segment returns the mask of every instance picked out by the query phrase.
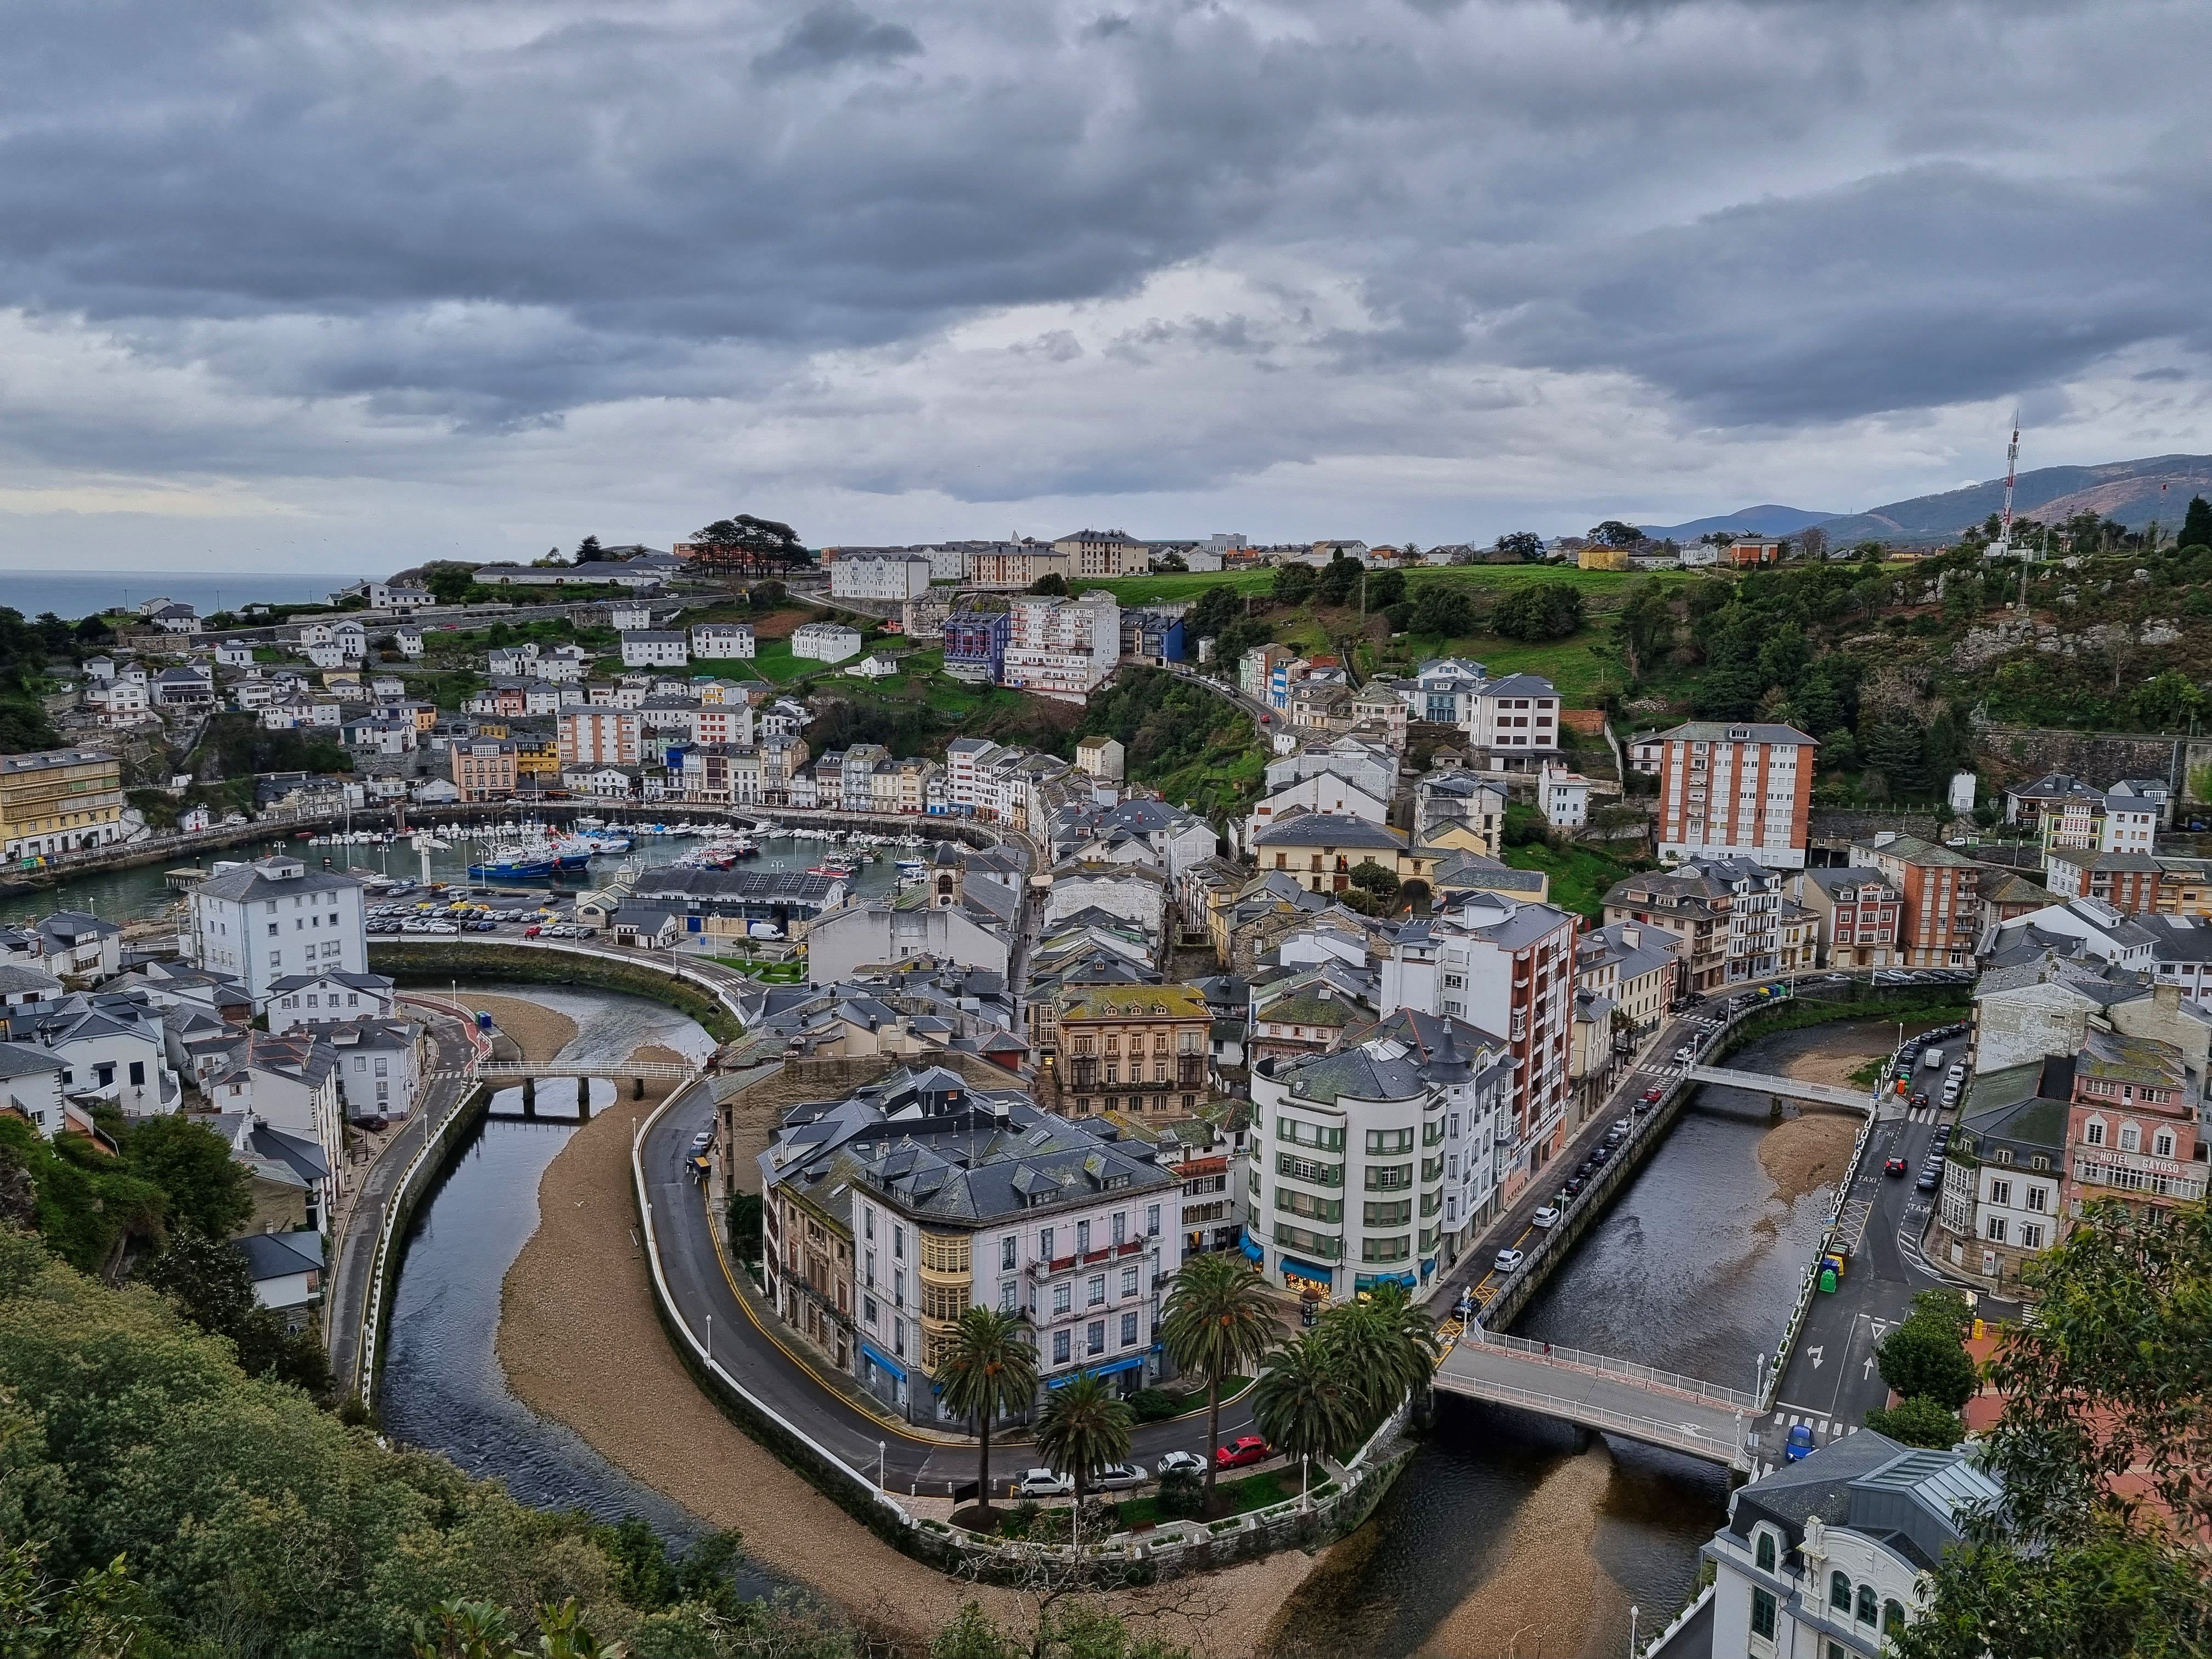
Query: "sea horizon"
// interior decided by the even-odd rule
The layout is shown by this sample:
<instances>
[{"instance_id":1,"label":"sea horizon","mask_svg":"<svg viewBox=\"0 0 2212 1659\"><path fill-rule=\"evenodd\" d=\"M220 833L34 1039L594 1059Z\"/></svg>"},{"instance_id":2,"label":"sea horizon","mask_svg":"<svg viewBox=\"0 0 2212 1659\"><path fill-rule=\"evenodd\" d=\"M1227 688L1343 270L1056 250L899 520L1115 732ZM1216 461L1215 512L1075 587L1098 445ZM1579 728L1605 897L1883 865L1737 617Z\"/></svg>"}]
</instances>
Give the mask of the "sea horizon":
<instances>
[{"instance_id":1,"label":"sea horizon","mask_svg":"<svg viewBox=\"0 0 2212 1659\"><path fill-rule=\"evenodd\" d=\"M320 600L362 577L347 573L309 574L295 572L212 571L54 570L0 568L0 605L15 609L28 619L50 611L72 622L118 605L133 609L150 598L193 605L204 615L252 603L295 603Z\"/></svg>"}]
</instances>

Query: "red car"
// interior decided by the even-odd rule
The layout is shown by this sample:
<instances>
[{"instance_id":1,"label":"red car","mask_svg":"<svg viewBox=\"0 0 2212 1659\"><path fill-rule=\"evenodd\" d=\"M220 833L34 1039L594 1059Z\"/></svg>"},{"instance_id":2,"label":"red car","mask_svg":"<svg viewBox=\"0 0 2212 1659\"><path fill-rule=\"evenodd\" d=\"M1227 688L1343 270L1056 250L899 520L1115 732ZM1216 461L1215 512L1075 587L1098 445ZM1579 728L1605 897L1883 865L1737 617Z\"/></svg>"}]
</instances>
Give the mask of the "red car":
<instances>
[{"instance_id":1,"label":"red car","mask_svg":"<svg viewBox=\"0 0 2212 1659\"><path fill-rule=\"evenodd\" d=\"M1244 1435L1216 1449L1215 1461L1216 1468L1228 1468L1257 1463L1269 1455L1269 1447L1261 1437Z\"/></svg>"},{"instance_id":2,"label":"red car","mask_svg":"<svg viewBox=\"0 0 2212 1659\"><path fill-rule=\"evenodd\" d=\"M1662 1090L1659 1087L1655 1086L1646 1090L1642 1099L1648 1103L1656 1103L1662 1097Z\"/></svg>"}]
</instances>

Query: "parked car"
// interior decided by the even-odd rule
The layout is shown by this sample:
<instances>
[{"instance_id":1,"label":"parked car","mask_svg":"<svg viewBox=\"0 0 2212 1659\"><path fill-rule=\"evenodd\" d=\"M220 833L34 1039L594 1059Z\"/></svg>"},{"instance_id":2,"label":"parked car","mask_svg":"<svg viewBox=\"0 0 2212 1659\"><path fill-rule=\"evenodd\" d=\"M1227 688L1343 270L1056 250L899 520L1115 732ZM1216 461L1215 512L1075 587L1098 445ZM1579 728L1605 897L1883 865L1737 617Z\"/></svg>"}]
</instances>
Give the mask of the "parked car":
<instances>
[{"instance_id":1,"label":"parked car","mask_svg":"<svg viewBox=\"0 0 2212 1659\"><path fill-rule=\"evenodd\" d=\"M1645 1090L1643 1098L1646 1103L1656 1103L1663 1097L1663 1089L1655 1086Z\"/></svg>"},{"instance_id":2,"label":"parked car","mask_svg":"<svg viewBox=\"0 0 2212 1659\"><path fill-rule=\"evenodd\" d=\"M1942 1182L1938 1167L1936 1164L1930 1163L1923 1165L1921 1174L1915 1182L1916 1190L1924 1193L1931 1193L1936 1190Z\"/></svg>"},{"instance_id":3,"label":"parked car","mask_svg":"<svg viewBox=\"0 0 2212 1659\"><path fill-rule=\"evenodd\" d=\"M1786 1437L1785 1450L1785 1462L1794 1462L1809 1455L1815 1448L1813 1432L1809 1425L1799 1423L1790 1428Z\"/></svg>"},{"instance_id":4,"label":"parked car","mask_svg":"<svg viewBox=\"0 0 2212 1659\"><path fill-rule=\"evenodd\" d=\"M690 1145L694 1156L705 1152L712 1145L714 1137L712 1130L702 1130L695 1134Z\"/></svg>"},{"instance_id":5,"label":"parked car","mask_svg":"<svg viewBox=\"0 0 2212 1659\"><path fill-rule=\"evenodd\" d=\"M1525 1258L1522 1251L1508 1246L1498 1250L1494 1259L1494 1270L1503 1273L1509 1273L1517 1269Z\"/></svg>"},{"instance_id":6,"label":"parked car","mask_svg":"<svg viewBox=\"0 0 2212 1659\"><path fill-rule=\"evenodd\" d=\"M1564 1184L1563 1191L1567 1197L1577 1196L1588 1185L1588 1177L1581 1173L1570 1177Z\"/></svg>"},{"instance_id":7,"label":"parked car","mask_svg":"<svg viewBox=\"0 0 2212 1659\"><path fill-rule=\"evenodd\" d=\"M1243 1467L1263 1461L1269 1455L1270 1449L1263 1437L1249 1435L1240 1437L1225 1445L1217 1448L1215 1458L1216 1468Z\"/></svg>"},{"instance_id":8,"label":"parked car","mask_svg":"<svg viewBox=\"0 0 2212 1659\"><path fill-rule=\"evenodd\" d=\"M1559 1218L1560 1212L1556 1206L1547 1205L1538 1208L1531 1218L1532 1224L1539 1229L1548 1229L1555 1224Z\"/></svg>"},{"instance_id":9,"label":"parked car","mask_svg":"<svg viewBox=\"0 0 2212 1659\"><path fill-rule=\"evenodd\" d=\"M1075 1484L1071 1477L1048 1468L1029 1469L1013 1483L1014 1496L1024 1498L1039 1498L1072 1495Z\"/></svg>"},{"instance_id":10,"label":"parked car","mask_svg":"<svg viewBox=\"0 0 2212 1659\"><path fill-rule=\"evenodd\" d=\"M1159 1458L1155 1466L1158 1475L1162 1479L1178 1472L1202 1476L1206 1468L1205 1461L1196 1454L1179 1449L1167 1452Z\"/></svg>"},{"instance_id":11,"label":"parked car","mask_svg":"<svg viewBox=\"0 0 2212 1659\"><path fill-rule=\"evenodd\" d=\"M1087 1489L1097 1491L1127 1490L1142 1485L1148 1477L1140 1467L1130 1464L1111 1464L1092 1474L1085 1483Z\"/></svg>"},{"instance_id":12,"label":"parked car","mask_svg":"<svg viewBox=\"0 0 2212 1659\"><path fill-rule=\"evenodd\" d=\"M1674 1057L1676 1061L1685 1063L1693 1061L1697 1056L1697 1049L1693 1044L1686 1044L1675 1049Z\"/></svg>"},{"instance_id":13,"label":"parked car","mask_svg":"<svg viewBox=\"0 0 2212 1659\"><path fill-rule=\"evenodd\" d=\"M1595 1148L1590 1155L1589 1162L1593 1164L1601 1165L1608 1161L1612 1154L1612 1145L1605 1144Z\"/></svg>"}]
</instances>

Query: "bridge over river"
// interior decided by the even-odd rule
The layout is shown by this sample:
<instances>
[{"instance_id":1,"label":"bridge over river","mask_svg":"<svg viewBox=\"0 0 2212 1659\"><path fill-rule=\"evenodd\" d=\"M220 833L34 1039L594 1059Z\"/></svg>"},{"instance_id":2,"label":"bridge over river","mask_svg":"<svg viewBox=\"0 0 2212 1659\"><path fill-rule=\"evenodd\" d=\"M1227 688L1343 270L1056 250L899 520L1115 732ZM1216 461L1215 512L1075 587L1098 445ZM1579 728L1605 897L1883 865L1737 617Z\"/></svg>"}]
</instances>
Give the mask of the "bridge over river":
<instances>
[{"instance_id":1,"label":"bridge over river","mask_svg":"<svg viewBox=\"0 0 2212 1659\"><path fill-rule=\"evenodd\" d=\"M1683 1076L1690 1082L1729 1087L1837 1107L1869 1115L1876 1109L1871 1091L1808 1081L1784 1076L1707 1065L1692 1064L1684 1068Z\"/></svg>"},{"instance_id":2,"label":"bridge over river","mask_svg":"<svg viewBox=\"0 0 2212 1659\"><path fill-rule=\"evenodd\" d=\"M1759 1403L1753 1395L1629 1361L1491 1332L1472 1323L1439 1363L1433 1382L1437 1389L1546 1415L1683 1453L1749 1474L1752 1468L1747 1427L1759 1414Z\"/></svg>"}]
</instances>

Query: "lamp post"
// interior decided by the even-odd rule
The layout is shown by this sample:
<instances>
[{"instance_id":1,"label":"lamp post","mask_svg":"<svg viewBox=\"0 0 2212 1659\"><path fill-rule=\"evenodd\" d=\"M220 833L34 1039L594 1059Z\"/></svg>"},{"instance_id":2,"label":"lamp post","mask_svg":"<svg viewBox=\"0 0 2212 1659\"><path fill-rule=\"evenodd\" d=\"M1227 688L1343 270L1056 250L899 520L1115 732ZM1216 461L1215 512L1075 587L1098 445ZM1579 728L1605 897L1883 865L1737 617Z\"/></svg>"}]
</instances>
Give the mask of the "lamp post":
<instances>
[{"instance_id":1,"label":"lamp post","mask_svg":"<svg viewBox=\"0 0 2212 1659\"><path fill-rule=\"evenodd\" d=\"M1755 1381L1754 1399L1763 1399L1764 1380L1768 1357L1762 1352L1757 1357L1757 1369Z\"/></svg>"},{"instance_id":2,"label":"lamp post","mask_svg":"<svg viewBox=\"0 0 2212 1659\"><path fill-rule=\"evenodd\" d=\"M884 1486L887 1441L878 1440L878 1485L879 1490L883 1490Z\"/></svg>"},{"instance_id":3,"label":"lamp post","mask_svg":"<svg viewBox=\"0 0 2212 1659\"><path fill-rule=\"evenodd\" d=\"M1632 1604L1629 1611L1629 1621L1630 1625L1628 1650L1629 1659L1635 1659L1638 1650L1638 1627L1641 1609Z\"/></svg>"},{"instance_id":4,"label":"lamp post","mask_svg":"<svg viewBox=\"0 0 2212 1659\"><path fill-rule=\"evenodd\" d=\"M711 1370L714 1364L713 1343L712 1334L713 1326L713 1316L710 1311L706 1316L707 1337L706 1346L708 1360Z\"/></svg>"}]
</instances>

